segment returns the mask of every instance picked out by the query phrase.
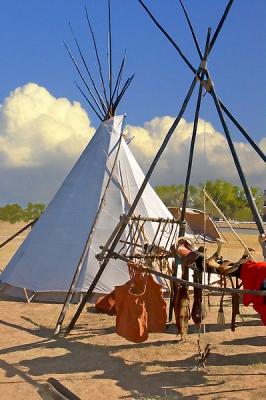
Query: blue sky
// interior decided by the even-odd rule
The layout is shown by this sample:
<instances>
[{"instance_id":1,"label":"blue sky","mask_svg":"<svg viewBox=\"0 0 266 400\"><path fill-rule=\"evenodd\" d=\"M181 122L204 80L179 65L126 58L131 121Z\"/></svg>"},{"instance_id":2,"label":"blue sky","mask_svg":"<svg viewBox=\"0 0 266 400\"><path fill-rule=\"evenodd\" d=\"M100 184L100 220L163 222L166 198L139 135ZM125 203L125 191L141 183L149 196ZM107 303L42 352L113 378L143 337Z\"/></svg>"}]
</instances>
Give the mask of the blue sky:
<instances>
[{"instance_id":1,"label":"blue sky","mask_svg":"<svg viewBox=\"0 0 266 400\"><path fill-rule=\"evenodd\" d=\"M77 77L62 43L64 39L71 45L72 40L67 23L70 19L84 49L91 49L84 11L84 1L56 0L38 1L34 0L20 1L1 1L1 19L0 23L1 41L1 101L5 98L11 90L28 82L35 82L46 87L55 96L78 100L87 107L73 83ZM136 0L112 0L113 21L114 57L117 61L122 55L123 49L127 48L128 59L127 72L136 74L131 88L120 109L127 112L129 123L140 124L156 115L175 115L191 80L191 74L171 46L147 17ZM236 0L210 58L209 67L219 95L256 139L265 136L265 124L266 116L265 103L266 81L265 77L266 55L266 2L262 0ZM177 0L167 1L147 1L147 3L167 29L175 38L194 65L198 65L198 58L188 28ZM187 0L185 2L201 44L204 42L208 25L214 29L227 2L223 0L216 1L208 0L198 2ZM101 0L87 1L87 5L101 49L104 58L106 50L106 0ZM214 109L209 101L204 101L203 113L216 124L218 124ZM192 119L194 103L188 110L187 117Z\"/></svg>"},{"instance_id":2,"label":"blue sky","mask_svg":"<svg viewBox=\"0 0 266 400\"><path fill-rule=\"evenodd\" d=\"M29 0L2 0L1 5L0 26L1 48L1 80L0 103L4 104L7 97L17 88L32 83L45 88L55 99L66 98L71 102L78 101L87 112L92 127L97 127L98 121L74 85L74 81L78 76L63 45L63 39L75 50L74 43L67 23L71 22L89 64L95 74L95 59L85 17L84 5L86 3L97 39L102 60L106 62L107 26L107 0L74 1L66 0L47 0L43 1ZM173 117L177 114L192 79L192 74L176 52L154 25L136 0L112 0L113 54L115 72L122 57L125 47L127 51L126 77L135 72L135 78L119 109L121 113L127 112L127 124L142 127L144 123L155 118ZM265 0L235 0L225 24L212 52L208 64L218 95L257 142L265 138L266 114L265 104L266 82L265 76L266 60L266 4ZM193 65L197 67L199 62L197 53L185 19L177 0L145 0L147 4L155 15L180 46ZM202 48L204 43L208 26L214 31L227 3L227 0L184 0ZM211 99L206 96L203 101L201 116L204 120L209 121L217 132L222 132L221 127ZM14 165L4 171L10 182L14 179L14 186L25 177L25 170L14 169ZM197 90L186 112L185 119L190 123L193 119ZM69 162L68 166L61 170L56 180L48 191L50 196L72 164ZM233 139L239 142L243 137L229 124ZM38 178L45 170L40 168L37 178L29 183L32 187L38 183ZM14 201L16 196L13 192L10 196L6 192L4 199ZM142 167L148 168L149 159ZM4 136L7 132L1 131L0 135ZM169 183L180 183L174 180Z\"/></svg>"}]
</instances>

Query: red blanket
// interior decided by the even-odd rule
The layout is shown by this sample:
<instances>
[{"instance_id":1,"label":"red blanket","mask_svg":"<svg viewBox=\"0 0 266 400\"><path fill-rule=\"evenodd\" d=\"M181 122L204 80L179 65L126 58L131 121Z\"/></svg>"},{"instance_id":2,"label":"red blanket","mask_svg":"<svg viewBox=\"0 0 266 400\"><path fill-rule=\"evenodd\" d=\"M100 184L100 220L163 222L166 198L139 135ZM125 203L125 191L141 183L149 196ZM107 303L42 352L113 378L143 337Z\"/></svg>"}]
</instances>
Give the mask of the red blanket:
<instances>
[{"instance_id":1,"label":"red blanket","mask_svg":"<svg viewBox=\"0 0 266 400\"><path fill-rule=\"evenodd\" d=\"M261 290L264 280L266 280L266 262L259 262L249 261L242 265L241 269L240 276L242 280L244 289ZM245 306L247 306L252 303L254 308L260 315L262 321L265 326L266 324L266 309L265 296L257 296L248 294L244 294L243 298L243 302Z\"/></svg>"}]
</instances>

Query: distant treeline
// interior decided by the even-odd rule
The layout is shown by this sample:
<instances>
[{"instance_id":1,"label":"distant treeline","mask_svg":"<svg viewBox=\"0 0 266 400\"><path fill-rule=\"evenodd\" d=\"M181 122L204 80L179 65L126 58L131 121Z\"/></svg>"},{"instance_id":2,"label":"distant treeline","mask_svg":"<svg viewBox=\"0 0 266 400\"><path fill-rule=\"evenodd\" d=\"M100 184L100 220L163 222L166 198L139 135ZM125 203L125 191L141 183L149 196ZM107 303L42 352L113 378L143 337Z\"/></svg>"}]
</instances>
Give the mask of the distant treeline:
<instances>
[{"instance_id":1,"label":"distant treeline","mask_svg":"<svg viewBox=\"0 0 266 400\"><path fill-rule=\"evenodd\" d=\"M245 194L242 188L222 180L209 181L205 183L206 190L227 218L240 221L252 221L253 218L246 199ZM22 208L19 204L8 204L0 208L0 220L8 221L12 223L20 221L29 221L38 218L45 209L45 204L41 203L34 204L29 202L26 208ZM164 203L168 206L172 206L181 207L184 193L184 185L172 185L168 186L160 186L154 187L157 193ZM191 185L189 189L188 207L202 210L204 206L204 198L202 189L203 183L197 186ZM262 214L263 198L263 193L261 189L254 187L251 190L259 211ZM216 218L220 218L219 214L212 204L206 198L206 211Z\"/></svg>"},{"instance_id":2,"label":"distant treeline","mask_svg":"<svg viewBox=\"0 0 266 400\"><path fill-rule=\"evenodd\" d=\"M29 202L26 208L22 208L19 204L8 204L2 207L0 207L0 220L7 221L11 223L13 223L21 221L25 221L25 222L33 220L39 217L41 214L45 209L45 204L39 203L34 204L30 202Z\"/></svg>"},{"instance_id":3,"label":"distant treeline","mask_svg":"<svg viewBox=\"0 0 266 400\"><path fill-rule=\"evenodd\" d=\"M220 179L213 181L208 180L205 184L206 191L211 197L226 217L238 221L252 221L253 218L246 199L245 194L242 188ZM181 207L184 193L184 185L171 185L169 186L157 186L155 190L162 200L167 206L172 206ZM197 186L190 185L189 192L188 207L202 210L204 205L204 198L202 188L204 184L200 184ZM263 199L263 193L261 189L252 186L251 190L253 197L257 205L259 212L262 213ZM221 216L207 198L206 200L206 211L214 217L218 218Z\"/></svg>"}]
</instances>

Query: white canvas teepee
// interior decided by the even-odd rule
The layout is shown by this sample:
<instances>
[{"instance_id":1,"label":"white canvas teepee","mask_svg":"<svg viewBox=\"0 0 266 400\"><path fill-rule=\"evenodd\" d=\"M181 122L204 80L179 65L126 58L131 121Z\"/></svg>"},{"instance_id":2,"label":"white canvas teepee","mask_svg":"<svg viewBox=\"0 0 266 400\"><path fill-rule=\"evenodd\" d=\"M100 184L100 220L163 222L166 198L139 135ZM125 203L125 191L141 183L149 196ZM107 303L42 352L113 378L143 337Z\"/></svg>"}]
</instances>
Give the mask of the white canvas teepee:
<instances>
[{"instance_id":1,"label":"white canvas teepee","mask_svg":"<svg viewBox=\"0 0 266 400\"><path fill-rule=\"evenodd\" d=\"M124 117L116 116L102 123L43 214L1 275L1 288L8 294L18 297L25 298L25 289L28 296L34 295L36 300L63 301L69 288L78 263L94 222L97 211L111 171L119 144ZM100 252L99 246L105 244L119 220L120 215L125 213L135 197L144 178L144 174L136 161L123 137L122 139L111 182L106 193L105 200L101 208L94 231L90 248L87 257L84 261L75 292L86 292L99 267L99 263L94 255ZM172 216L149 184L145 190L134 214L151 217L171 218ZM98 283L95 291L101 293L107 293L112 290L114 286L124 283L128 278L126 264L118 260L111 260L104 273ZM151 222L146 224L145 232L148 239L152 240L156 227Z\"/></svg>"}]
</instances>

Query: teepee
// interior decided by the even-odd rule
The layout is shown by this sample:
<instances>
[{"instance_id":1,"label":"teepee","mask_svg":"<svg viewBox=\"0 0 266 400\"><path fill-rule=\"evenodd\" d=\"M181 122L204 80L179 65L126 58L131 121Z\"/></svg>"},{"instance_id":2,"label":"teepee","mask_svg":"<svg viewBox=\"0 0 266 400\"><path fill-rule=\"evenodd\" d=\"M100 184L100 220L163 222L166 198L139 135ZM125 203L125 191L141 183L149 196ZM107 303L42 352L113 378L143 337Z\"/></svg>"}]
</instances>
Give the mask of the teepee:
<instances>
[{"instance_id":1,"label":"teepee","mask_svg":"<svg viewBox=\"0 0 266 400\"><path fill-rule=\"evenodd\" d=\"M98 209L115 161L117 161L95 226L90 247L82 266L80 275L75 289L76 293L86 292L100 265L95 257L100 250L99 246L107 241L111 233L119 222L120 215L125 214L132 201L135 197L144 178L144 174L136 161L122 134L124 116L115 116L102 122L91 140L41 217L37 222L28 236L5 269L1 276L2 286L7 294L25 298L25 290L29 298L33 295L36 300L59 301L64 300L85 245L94 223ZM171 215L152 188L148 184L136 210L136 214L148 217L158 217L171 218ZM129 277L124 263L118 260L112 260L108 268L99 281L95 291L102 293L109 293L114 286L124 283ZM154 227L151 222L145 232L148 239L154 236Z\"/></svg>"},{"instance_id":2,"label":"teepee","mask_svg":"<svg viewBox=\"0 0 266 400\"><path fill-rule=\"evenodd\" d=\"M12 296L43 301L64 301L75 276L76 281L73 290L76 295L87 291L100 266L95 256L100 252L100 245L105 244L119 222L121 215L126 214L140 189L145 177L142 171L130 150L123 133L124 116L116 116L115 112L133 77L128 78L122 86L121 82L122 74L125 63L124 55L115 81L112 80L112 51L110 5L109 0L109 43L108 47L109 61L108 85L105 85L103 73L95 38L86 8L86 16L93 43L99 71L101 90L97 88L72 28L71 29L82 64L78 64L68 46L66 48L86 89L78 88L101 121L100 126L41 217L35 224L32 230L5 269L1 276L1 290ZM135 210L135 215L151 218L173 218L150 185L147 185ZM109 293L115 285L123 284L128 278L127 269L122 261L112 260L108 269L98 282L94 292ZM151 220L145 227L145 239L152 242L157 226ZM128 226L120 240L127 238Z\"/></svg>"}]
</instances>

